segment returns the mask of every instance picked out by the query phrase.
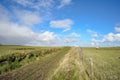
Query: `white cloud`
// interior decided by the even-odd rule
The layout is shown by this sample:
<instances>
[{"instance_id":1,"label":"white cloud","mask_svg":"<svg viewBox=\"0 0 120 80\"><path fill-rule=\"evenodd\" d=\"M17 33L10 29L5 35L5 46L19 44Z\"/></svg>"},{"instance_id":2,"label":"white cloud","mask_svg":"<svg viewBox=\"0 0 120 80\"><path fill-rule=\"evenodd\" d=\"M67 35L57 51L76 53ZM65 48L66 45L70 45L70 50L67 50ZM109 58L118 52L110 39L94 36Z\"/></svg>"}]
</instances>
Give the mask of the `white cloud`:
<instances>
[{"instance_id":1,"label":"white cloud","mask_svg":"<svg viewBox=\"0 0 120 80\"><path fill-rule=\"evenodd\" d=\"M78 40L71 37L68 37L68 36L64 38L63 41L65 43L71 43L78 42Z\"/></svg>"},{"instance_id":2,"label":"white cloud","mask_svg":"<svg viewBox=\"0 0 120 80\"><path fill-rule=\"evenodd\" d=\"M31 28L32 27L28 27L28 25L22 24L22 25L17 22L13 22L11 16L9 15L12 15L8 13L6 8L5 8L2 6L0 6L1 7L0 9L1 13L0 11L0 16L2 16L2 18L0 18L0 42L1 44L5 44L10 45L8 44L15 45L27 45L25 44L30 45L45 45L43 46L48 45L50 46L56 44L56 41L59 41L56 39L58 39L56 35L57 34L52 33L54 32L46 31L38 33L34 32ZM34 24L34 21L31 23ZM16 17L15 15L14 17ZM25 23L27 23L26 21Z\"/></svg>"},{"instance_id":3,"label":"white cloud","mask_svg":"<svg viewBox=\"0 0 120 80\"><path fill-rule=\"evenodd\" d=\"M79 39L80 35L81 34L78 34L75 32L72 33L68 36L74 37L78 37Z\"/></svg>"},{"instance_id":4,"label":"white cloud","mask_svg":"<svg viewBox=\"0 0 120 80\"><path fill-rule=\"evenodd\" d=\"M6 22L4 21L5 22L0 22L1 25L0 30L0 43L7 44L24 44L34 39L32 37L34 33L35 32L33 32L28 28L27 27L18 25L18 24Z\"/></svg>"},{"instance_id":5,"label":"white cloud","mask_svg":"<svg viewBox=\"0 0 120 80\"><path fill-rule=\"evenodd\" d=\"M120 43L120 33L109 33L105 35L103 35L100 37L98 37L98 33L92 30L88 29L87 32L91 34L90 35L94 38L91 39L91 45L97 46L100 45L105 45L107 43L118 43L120 45L119 41ZM120 27L119 29L119 27L115 27L115 31L118 32L119 32ZM99 39L100 38L102 39Z\"/></svg>"},{"instance_id":6,"label":"white cloud","mask_svg":"<svg viewBox=\"0 0 120 80\"><path fill-rule=\"evenodd\" d=\"M65 19L63 20L55 20L50 22L50 26L54 28L63 28L64 30L65 31L70 30L72 25L73 25L73 21L69 19Z\"/></svg>"},{"instance_id":7,"label":"white cloud","mask_svg":"<svg viewBox=\"0 0 120 80\"><path fill-rule=\"evenodd\" d=\"M94 37L98 37L98 34L97 33L93 33L92 36Z\"/></svg>"},{"instance_id":8,"label":"white cloud","mask_svg":"<svg viewBox=\"0 0 120 80\"><path fill-rule=\"evenodd\" d=\"M61 45L61 41L62 43L69 42L76 42L77 40L73 38L68 37L62 38L58 37L60 36L56 34L55 33L50 31L45 31L37 33L31 29L33 28L28 26L33 26L42 22L43 21L43 17L45 17L47 13L48 14L50 14L50 12L49 10L55 5L53 0L11 0L14 1L14 4L17 3L19 4L16 9L16 6L12 4L9 5L11 5L10 7L11 11L7 10L4 6L0 5L0 43L3 44L10 45L8 44L17 45L47 45L49 46L59 44ZM66 31L71 29L71 26L75 23L72 20L68 19L63 19L65 20L61 20L51 21L50 23L51 27L56 28L60 28L65 29L62 31ZM72 33L71 35L77 37L81 36L80 35L76 33ZM68 3L64 2L62 2L66 5ZM41 19L41 15L43 15L42 17ZM22 9L21 6L19 5L22 5ZM31 11L32 9L33 11L33 12ZM45 14L43 14L44 12ZM29 9L26 9L27 8Z\"/></svg>"},{"instance_id":9,"label":"white cloud","mask_svg":"<svg viewBox=\"0 0 120 80\"><path fill-rule=\"evenodd\" d=\"M101 42L102 44L102 41L100 40L98 40L94 38L91 39L91 44L92 46L96 46L96 47L100 45Z\"/></svg>"},{"instance_id":10,"label":"white cloud","mask_svg":"<svg viewBox=\"0 0 120 80\"><path fill-rule=\"evenodd\" d=\"M12 0L15 2L25 7L34 8L32 9L41 10L42 8L46 9L50 9L53 5L51 5L55 2L52 0Z\"/></svg>"},{"instance_id":11,"label":"white cloud","mask_svg":"<svg viewBox=\"0 0 120 80\"><path fill-rule=\"evenodd\" d=\"M13 0L13 4L14 2L16 5L16 2L18 6L18 3L20 6L21 4L22 8L23 9L27 9L26 8L30 10L33 10L33 12L31 13L38 12L41 17L42 15L42 19L46 20L50 20L52 17L52 10L55 6L55 1L53 0ZM16 7L16 6L12 5L12 7L15 7L16 9ZM21 10L21 7L17 6L17 7L18 9L19 7Z\"/></svg>"},{"instance_id":12,"label":"white cloud","mask_svg":"<svg viewBox=\"0 0 120 80\"><path fill-rule=\"evenodd\" d=\"M73 0L61 0L59 7L58 5L58 9L59 9L65 6L70 4L72 1Z\"/></svg>"},{"instance_id":13,"label":"white cloud","mask_svg":"<svg viewBox=\"0 0 120 80\"><path fill-rule=\"evenodd\" d=\"M48 42L54 40L55 40L56 36L53 32L46 31L44 32L40 35L38 37L39 40L41 38L42 41L44 41Z\"/></svg>"},{"instance_id":14,"label":"white cloud","mask_svg":"<svg viewBox=\"0 0 120 80\"><path fill-rule=\"evenodd\" d=\"M43 32L39 34L37 34L37 37L36 35L35 40L32 41L28 44L37 45L42 45L53 46L59 44L58 40L57 35L52 32L46 31L44 32Z\"/></svg>"},{"instance_id":15,"label":"white cloud","mask_svg":"<svg viewBox=\"0 0 120 80\"><path fill-rule=\"evenodd\" d=\"M90 33L91 36L94 37L98 37L98 33L90 29L87 29L87 32Z\"/></svg>"},{"instance_id":16,"label":"white cloud","mask_svg":"<svg viewBox=\"0 0 120 80\"><path fill-rule=\"evenodd\" d=\"M120 32L120 27L115 27L115 31L117 32Z\"/></svg>"},{"instance_id":17,"label":"white cloud","mask_svg":"<svg viewBox=\"0 0 120 80\"><path fill-rule=\"evenodd\" d=\"M52 0L39 0L38 3L39 6L45 8L49 9L53 7L53 5L54 1Z\"/></svg>"},{"instance_id":18,"label":"white cloud","mask_svg":"<svg viewBox=\"0 0 120 80\"><path fill-rule=\"evenodd\" d=\"M80 34L76 33L77 32L73 32L69 34L64 37L64 39L62 39L62 42L67 43L74 43L79 42L79 39L77 38L80 38Z\"/></svg>"},{"instance_id":19,"label":"white cloud","mask_svg":"<svg viewBox=\"0 0 120 80\"><path fill-rule=\"evenodd\" d=\"M41 9L48 10L52 10L50 9L57 6L58 9L70 4L72 1L73 0L60 0L60 5L59 6L55 4L59 1L55 0L57 1L53 0L12 0L12 1L17 3L18 4L24 6L22 7L27 7L41 11Z\"/></svg>"},{"instance_id":20,"label":"white cloud","mask_svg":"<svg viewBox=\"0 0 120 80\"><path fill-rule=\"evenodd\" d=\"M38 14L34 12L22 10L18 11L19 10L14 10L15 14L16 14L18 19L21 23L26 25L31 26L35 24L38 24L42 22L42 20Z\"/></svg>"},{"instance_id":21,"label":"white cloud","mask_svg":"<svg viewBox=\"0 0 120 80\"><path fill-rule=\"evenodd\" d=\"M97 45L93 42L91 42L91 45L93 46Z\"/></svg>"},{"instance_id":22,"label":"white cloud","mask_svg":"<svg viewBox=\"0 0 120 80\"><path fill-rule=\"evenodd\" d=\"M108 33L110 34L105 35L102 41L105 42L120 42L120 33L115 34L113 33Z\"/></svg>"},{"instance_id":23,"label":"white cloud","mask_svg":"<svg viewBox=\"0 0 120 80\"><path fill-rule=\"evenodd\" d=\"M32 31L32 30L25 26L21 26L17 24L4 22L5 23L1 22L3 23L0 22L0 23L2 27L0 27L0 43L5 44L9 44L16 45L14 44L21 45L26 45L24 44L33 45L39 45L37 44L42 45L50 45L50 46L55 44L56 42L57 41L58 41L56 36L53 32L45 31L41 33L36 33Z\"/></svg>"},{"instance_id":24,"label":"white cloud","mask_svg":"<svg viewBox=\"0 0 120 80\"><path fill-rule=\"evenodd\" d=\"M5 44L17 44L19 45L32 44L35 42L37 43L35 44L33 45L37 45L36 44L43 45L54 45L53 42L55 43L57 41L57 37L56 36L53 32L45 31L41 33L36 33L26 26L22 26L14 23L4 22L0 22L1 25L0 30L0 43Z\"/></svg>"},{"instance_id":25,"label":"white cloud","mask_svg":"<svg viewBox=\"0 0 120 80\"><path fill-rule=\"evenodd\" d=\"M102 41L100 40L98 40L94 38L93 37L91 41L95 43L98 43Z\"/></svg>"},{"instance_id":26,"label":"white cloud","mask_svg":"<svg viewBox=\"0 0 120 80\"><path fill-rule=\"evenodd\" d=\"M32 5L33 5L32 0L12 0L14 1L21 5L25 6Z\"/></svg>"},{"instance_id":27,"label":"white cloud","mask_svg":"<svg viewBox=\"0 0 120 80\"><path fill-rule=\"evenodd\" d=\"M117 43L117 45L120 45L119 41L120 43L120 34L118 32L117 34L111 33L106 34L108 35L104 35L104 37L102 39L98 40L94 38L91 39L91 44L94 45L101 45L101 44L106 42L110 44L111 43Z\"/></svg>"}]
</instances>

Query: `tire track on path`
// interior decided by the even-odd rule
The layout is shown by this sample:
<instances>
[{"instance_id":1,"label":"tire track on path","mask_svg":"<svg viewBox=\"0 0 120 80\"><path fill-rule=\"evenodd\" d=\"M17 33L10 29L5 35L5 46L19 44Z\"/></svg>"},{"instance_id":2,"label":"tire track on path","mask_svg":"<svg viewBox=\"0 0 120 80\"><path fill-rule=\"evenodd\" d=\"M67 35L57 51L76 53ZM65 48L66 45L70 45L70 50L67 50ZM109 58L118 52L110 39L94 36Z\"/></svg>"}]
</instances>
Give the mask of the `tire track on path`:
<instances>
[{"instance_id":1,"label":"tire track on path","mask_svg":"<svg viewBox=\"0 0 120 80\"><path fill-rule=\"evenodd\" d=\"M60 62L59 67L55 70L53 75L49 78L47 79L50 80L89 80L88 76L86 74L85 69L82 62L82 58L80 57L83 57L82 48L74 47L69 51L69 53L65 55L62 61Z\"/></svg>"}]
</instances>

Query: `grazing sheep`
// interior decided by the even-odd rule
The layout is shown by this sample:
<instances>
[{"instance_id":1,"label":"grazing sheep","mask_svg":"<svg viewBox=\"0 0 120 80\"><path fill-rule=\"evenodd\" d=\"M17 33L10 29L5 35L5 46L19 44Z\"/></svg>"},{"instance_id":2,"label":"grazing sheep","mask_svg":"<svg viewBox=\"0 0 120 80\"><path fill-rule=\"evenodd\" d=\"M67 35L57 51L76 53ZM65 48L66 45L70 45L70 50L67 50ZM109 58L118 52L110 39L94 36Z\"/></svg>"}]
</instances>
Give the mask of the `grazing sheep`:
<instances>
[{"instance_id":1,"label":"grazing sheep","mask_svg":"<svg viewBox=\"0 0 120 80\"><path fill-rule=\"evenodd\" d=\"M96 49L97 50L100 48L97 46Z\"/></svg>"}]
</instances>

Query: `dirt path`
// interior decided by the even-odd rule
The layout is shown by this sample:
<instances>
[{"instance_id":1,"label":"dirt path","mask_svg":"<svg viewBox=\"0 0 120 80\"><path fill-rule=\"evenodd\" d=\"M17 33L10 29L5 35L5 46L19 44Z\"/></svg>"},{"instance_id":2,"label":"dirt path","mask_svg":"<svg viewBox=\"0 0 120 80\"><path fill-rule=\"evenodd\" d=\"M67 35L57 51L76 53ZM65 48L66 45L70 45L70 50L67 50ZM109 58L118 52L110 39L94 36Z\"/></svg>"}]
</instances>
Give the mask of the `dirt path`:
<instances>
[{"instance_id":1,"label":"dirt path","mask_svg":"<svg viewBox=\"0 0 120 80\"><path fill-rule=\"evenodd\" d=\"M29 64L25 66L13 71L6 74L0 76L0 80L45 80L48 76L49 78L49 74L51 74L54 69L56 69L57 66L59 61L61 60L66 53L68 53L68 50L70 49L66 48L62 50L57 52L58 53L51 54L42 59L31 64Z\"/></svg>"},{"instance_id":2,"label":"dirt path","mask_svg":"<svg viewBox=\"0 0 120 80\"><path fill-rule=\"evenodd\" d=\"M83 57L82 49L80 48L75 48L75 47L71 49L68 54L65 55L63 59L60 63L58 68L54 71L54 74L47 80L89 80L88 76L86 75L84 67L82 63L82 55Z\"/></svg>"}]
</instances>

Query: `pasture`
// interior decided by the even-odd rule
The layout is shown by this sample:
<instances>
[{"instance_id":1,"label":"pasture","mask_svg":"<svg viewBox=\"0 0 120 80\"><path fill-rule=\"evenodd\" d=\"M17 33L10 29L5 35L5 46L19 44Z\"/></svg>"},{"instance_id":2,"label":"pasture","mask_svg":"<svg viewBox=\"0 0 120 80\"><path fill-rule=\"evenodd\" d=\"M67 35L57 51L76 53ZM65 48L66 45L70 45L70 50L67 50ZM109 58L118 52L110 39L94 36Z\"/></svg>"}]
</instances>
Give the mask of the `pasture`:
<instances>
[{"instance_id":1,"label":"pasture","mask_svg":"<svg viewBox=\"0 0 120 80\"><path fill-rule=\"evenodd\" d=\"M103 47L98 49L90 47L82 47L84 48L76 47L40 47L22 46L0 46L0 56L1 54L0 61L0 72L1 72L0 76L0 80L44 80L120 80L120 47Z\"/></svg>"},{"instance_id":2,"label":"pasture","mask_svg":"<svg viewBox=\"0 0 120 80\"><path fill-rule=\"evenodd\" d=\"M2 74L9 71L10 73L10 71L25 65L40 59L45 56L49 54L51 55L53 53L57 52L61 50L61 48L57 47L59 48L55 47L38 47L22 46L0 46L0 74Z\"/></svg>"},{"instance_id":3,"label":"pasture","mask_svg":"<svg viewBox=\"0 0 120 80\"><path fill-rule=\"evenodd\" d=\"M83 48L84 61L83 62L84 66L86 70L87 75L90 77L92 77L93 80L120 80L120 47L112 47L106 48L108 47L104 48L106 47L98 49L94 48ZM92 61L93 65L91 67L91 63L90 59L92 59Z\"/></svg>"}]
</instances>

